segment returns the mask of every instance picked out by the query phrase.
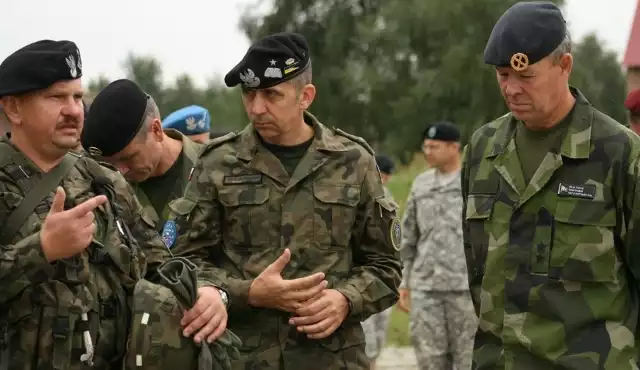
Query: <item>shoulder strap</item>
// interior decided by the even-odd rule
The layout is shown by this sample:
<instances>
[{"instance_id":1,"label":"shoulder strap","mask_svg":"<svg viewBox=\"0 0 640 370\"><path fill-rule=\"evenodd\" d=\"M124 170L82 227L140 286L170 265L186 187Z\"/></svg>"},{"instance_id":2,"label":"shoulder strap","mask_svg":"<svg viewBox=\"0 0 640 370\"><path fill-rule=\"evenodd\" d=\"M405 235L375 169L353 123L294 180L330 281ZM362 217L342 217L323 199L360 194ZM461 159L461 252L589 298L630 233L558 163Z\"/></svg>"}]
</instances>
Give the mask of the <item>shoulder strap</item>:
<instances>
[{"instance_id":1,"label":"shoulder strap","mask_svg":"<svg viewBox=\"0 0 640 370\"><path fill-rule=\"evenodd\" d=\"M8 216L0 233L0 245L4 245L9 244L15 235L22 226L29 216L40 202L55 189L62 180L75 165L79 157L77 154L67 153L60 164L44 175L42 179L27 193L25 197L15 210Z\"/></svg>"},{"instance_id":2,"label":"shoulder strap","mask_svg":"<svg viewBox=\"0 0 640 370\"><path fill-rule=\"evenodd\" d=\"M332 128L334 132L334 133L347 138L359 144L365 148L371 155L375 155L375 153L372 147L368 144L364 138L351 134L348 133L338 128L334 127Z\"/></svg>"},{"instance_id":3,"label":"shoulder strap","mask_svg":"<svg viewBox=\"0 0 640 370\"><path fill-rule=\"evenodd\" d=\"M209 140L200 151L199 157L201 157L211 150L219 146L240 136L242 131L235 131L227 134L223 136Z\"/></svg>"}]
</instances>

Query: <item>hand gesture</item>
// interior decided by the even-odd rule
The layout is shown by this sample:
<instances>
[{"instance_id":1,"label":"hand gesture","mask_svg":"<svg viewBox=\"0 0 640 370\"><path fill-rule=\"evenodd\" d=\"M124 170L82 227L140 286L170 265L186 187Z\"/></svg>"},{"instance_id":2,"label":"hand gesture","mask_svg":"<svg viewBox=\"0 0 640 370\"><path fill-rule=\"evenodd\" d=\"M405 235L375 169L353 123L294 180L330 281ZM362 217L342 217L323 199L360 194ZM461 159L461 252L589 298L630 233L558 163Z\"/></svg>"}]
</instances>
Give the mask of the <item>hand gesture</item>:
<instances>
[{"instance_id":1,"label":"hand gesture","mask_svg":"<svg viewBox=\"0 0 640 370\"><path fill-rule=\"evenodd\" d=\"M103 195L96 196L68 210L64 210L64 204L66 196L63 187L57 187L49 212L43 223L40 233L40 240L43 251L46 258L50 262L70 257L79 253L88 247L92 240L95 231L94 216L93 211L98 207L106 202L107 198Z\"/></svg>"},{"instance_id":2,"label":"hand gesture","mask_svg":"<svg viewBox=\"0 0 640 370\"><path fill-rule=\"evenodd\" d=\"M310 339L321 339L329 336L341 325L348 315L349 307L347 298L338 291L333 289L326 289L319 296L309 301L296 312L298 316L290 319L289 324L297 326L298 331L306 334Z\"/></svg>"},{"instance_id":3,"label":"hand gesture","mask_svg":"<svg viewBox=\"0 0 640 370\"><path fill-rule=\"evenodd\" d=\"M326 288L328 283L324 279L324 273L317 273L306 277L290 280L286 280L282 278L281 273L290 260L291 256L290 250L286 249L280 257L263 271L252 283L249 290L249 304L256 307L273 308L294 313L303 303L316 296Z\"/></svg>"}]
</instances>

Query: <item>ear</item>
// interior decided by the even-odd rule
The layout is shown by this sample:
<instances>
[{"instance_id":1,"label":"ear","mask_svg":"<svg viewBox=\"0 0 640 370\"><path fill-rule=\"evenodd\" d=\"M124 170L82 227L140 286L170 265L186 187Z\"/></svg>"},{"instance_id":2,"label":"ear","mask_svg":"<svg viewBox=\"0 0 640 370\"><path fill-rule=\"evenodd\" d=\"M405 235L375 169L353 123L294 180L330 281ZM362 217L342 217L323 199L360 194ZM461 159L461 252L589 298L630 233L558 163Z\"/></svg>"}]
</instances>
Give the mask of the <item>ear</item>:
<instances>
[{"instance_id":1,"label":"ear","mask_svg":"<svg viewBox=\"0 0 640 370\"><path fill-rule=\"evenodd\" d=\"M312 84L308 84L301 88L299 98L299 102L301 110L307 110L311 105L316 95L316 87Z\"/></svg>"},{"instance_id":2,"label":"ear","mask_svg":"<svg viewBox=\"0 0 640 370\"><path fill-rule=\"evenodd\" d=\"M571 54L567 53L561 56L559 65L565 73L570 74L572 70L573 64L573 57Z\"/></svg>"},{"instance_id":3,"label":"ear","mask_svg":"<svg viewBox=\"0 0 640 370\"><path fill-rule=\"evenodd\" d=\"M6 96L8 97L3 97L1 101L4 113L8 119L11 124L18 125L22 124L22 118L20 113L21 109L20 98L12 96Z\"/></svg>"},{"instance_id":4,"label":"ear","mask_svg":"<svg viewBox=\"0 0 640 370\"><path fill-rule=\"evenodd\" d=\"M163 141L164 137L164 135L162 125L160 120L156 118L151 122L151 124L149 128L150 133L151 133L156 141L161 142Z\"/></svg>"}]
</instances>

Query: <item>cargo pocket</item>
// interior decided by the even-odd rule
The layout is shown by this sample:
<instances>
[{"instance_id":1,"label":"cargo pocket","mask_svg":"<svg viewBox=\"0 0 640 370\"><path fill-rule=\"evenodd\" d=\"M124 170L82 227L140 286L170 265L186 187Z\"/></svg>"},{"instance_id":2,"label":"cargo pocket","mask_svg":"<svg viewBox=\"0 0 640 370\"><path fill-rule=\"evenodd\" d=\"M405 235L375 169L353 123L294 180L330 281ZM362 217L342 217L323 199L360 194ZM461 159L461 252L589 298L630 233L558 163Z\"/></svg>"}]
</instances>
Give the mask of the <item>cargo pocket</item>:
<instances>
[{"instance_id":1,"label":"cargo pocket","mask_svg":"<svg viewBox=\"0 0 640 370\"><path fill-rule=\"evenodd\" d=\"M585 282L617 282L620 262L615 246L614 233L616 222L615 209L604 202L585 199L565 198L558 198L555 211L555 228L550 260L550 276L570 281Z\"/></svg>"},{"instance_id":2,"label":"cargo pocket","mask_svg":"<svg viewBox=\"0 0 640 370\"><path fill-rule=\"evenodd\" d=\"M313 183L313 192L315 200L314 210L313 241L320 248L339 247L348 248L357 211L357 207L360 200L360 193L361 189L359 185L343 184L339 185L333 184L325 184Z\"/></svg>"},{"instance_id":3,"label":"cargo pocket","mask_svg":"<svg viewBox=\"0 0 640 370\"><path fill-rule=\"evenodd\" d=\"M222 230L225 240L235 247L246 248L276 245L277 241L273 241L272 234L274 220L279 225L280 219L273 220L273 214L266 203L269 201L270 189L265 186L246 186L236 185L226 187L220 190L218 196L220 203L223 205L225 214L224 221L227 223L222 225Z\"/></svg>"}]
</instances>

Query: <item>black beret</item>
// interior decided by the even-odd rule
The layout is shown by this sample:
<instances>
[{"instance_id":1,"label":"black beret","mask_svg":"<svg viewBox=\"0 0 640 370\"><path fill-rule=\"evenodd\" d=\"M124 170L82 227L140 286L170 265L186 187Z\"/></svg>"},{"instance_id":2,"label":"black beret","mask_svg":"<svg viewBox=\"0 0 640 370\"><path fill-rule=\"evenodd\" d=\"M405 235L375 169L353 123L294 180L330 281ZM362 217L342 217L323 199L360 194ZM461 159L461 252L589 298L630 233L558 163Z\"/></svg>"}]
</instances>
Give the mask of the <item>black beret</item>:
<instances>
[{"instance_id":1,"label":"black beret","mask_svg":"<svg viewBox=\"0 0 640 370\"><path fill-rule=\"evenodd\" d=\"M376 163L380 171L381 172L385 174L390 174L394 173L395 165L392 159L385 155L381 154L375 156Z\"/></svg>"},{"instance_id":2,"label":"black beret","mask_svg":"<svg viewBox=\"0 0 640 370\"><path fill-rule=\"evenodd\" d=\"M424 139L428 139L441 141L454 142L458 142L460 139L460 132L454 123L443 121L442 122L438 122L431 125L424 131Z\"/></svg>"},{"instance_id":3,"label":"black beret","mask_svg":"<svg viewBox=\"0 0 640 370\"><path fill-rule=\"evenodd\" d=\"M530 2L518 2L510 8L502 15L493 28L484 52L484 59L487 64L501 67L510 66L517 71L525 70L529 65L534 64L543 59L556 49L567 35L566 23L560 10L556 5L550 2L532 1Z\"/></svg>"},{"instance_id":4,"label":"black beret","mask_svg":"<svg viewBox=\"0 0 640 370\"><path fill-rule=\"evenodd\" d=\"M122 78L111 83L102 90L95 98L90 106L81 137L82 146L91 154L108 157L121 151L131 142L139 131L144 121L144 115L150 97L133 81Z\"/></svg>"},{"instance_id":5,"label":"black beret","mask_svg":"<svg viewBox=\"0 0 640 370\"><path fill-rule=\"evenodd\" d=\"M229 88L241 83L246 89L262 89L274 86L291 79L305 71L310 65L309 49L304 36L296 33L283 32L267 36L259 40L250 47L242 60L230 71L225 75L225 83Z\"/></svg>"},{"instance_id":6,"label":"black beret","mask_svg":"<svg viewBox=\"0 0 640 370\"><path fill-rule=\"evenodd\" d=\"M28 45L16 51L5 59L0 65L0 96L17 95L44 89L59 81L76 79L82 77L82 66L80 53L75 43L68 41L41 40Z\"/></svg>"}]
</instances>

